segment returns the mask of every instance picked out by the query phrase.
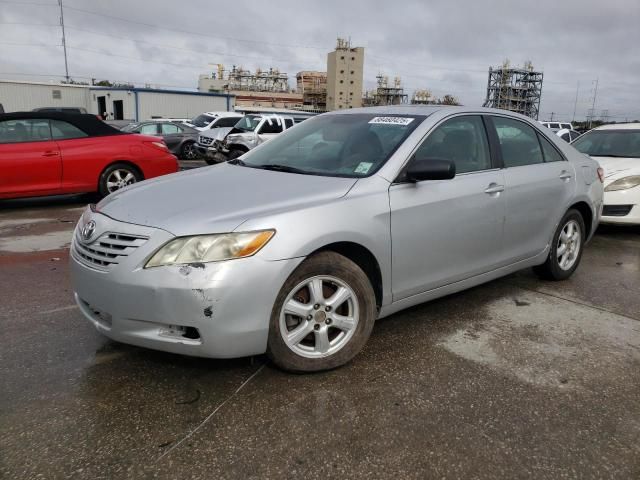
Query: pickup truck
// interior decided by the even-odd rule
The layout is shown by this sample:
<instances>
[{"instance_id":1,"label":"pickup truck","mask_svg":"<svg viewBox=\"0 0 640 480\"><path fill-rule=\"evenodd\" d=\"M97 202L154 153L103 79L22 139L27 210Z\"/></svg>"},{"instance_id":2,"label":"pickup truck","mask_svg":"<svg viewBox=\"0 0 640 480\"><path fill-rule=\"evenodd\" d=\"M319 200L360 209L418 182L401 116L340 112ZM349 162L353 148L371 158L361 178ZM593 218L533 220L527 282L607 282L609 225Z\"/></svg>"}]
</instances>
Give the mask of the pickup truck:
<instances>
[{"instance_id":1,"label":"pickup truck","mask_svg":"<svg viewBox=\"0 0 640 480\"><path fill-rule=\"evenodd\" d=\"M198 145L200 153L203 153L208 163L216 163L236 158L292 127L295 122L293 117L273 114L251 114L244 117L221 139L219 134L204 132L199 136Z\"/></svg>"}]
</instances>

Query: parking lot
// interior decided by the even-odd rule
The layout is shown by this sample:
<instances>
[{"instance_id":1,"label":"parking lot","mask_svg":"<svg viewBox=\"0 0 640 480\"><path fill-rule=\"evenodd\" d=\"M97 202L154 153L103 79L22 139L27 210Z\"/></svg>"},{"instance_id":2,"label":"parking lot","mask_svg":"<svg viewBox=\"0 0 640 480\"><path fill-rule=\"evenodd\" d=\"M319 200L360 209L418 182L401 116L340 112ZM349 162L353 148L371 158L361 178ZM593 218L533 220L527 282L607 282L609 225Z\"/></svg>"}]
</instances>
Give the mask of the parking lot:
<instances>
[{"instance_id":1,"label":"parking lot","mask_svg":"<svg viewBox=\"0 0 640 480\"><path fill-rule=\"evenodd\" d=\"M80 196L55 199L12 200L0 203L0 291L2 297L0 355L0 478L381 478L639 478L640 472L640 229L601 227L587 249L577 274L564 283L541 282L529 270L409 310L380 321L363 353L344 368L314 375L293 375L277 370L264 356L227 361L183 357L117 344L99 335L74 306L67 268L69 237L88 197Z\"/></svg>"}]
</instances>

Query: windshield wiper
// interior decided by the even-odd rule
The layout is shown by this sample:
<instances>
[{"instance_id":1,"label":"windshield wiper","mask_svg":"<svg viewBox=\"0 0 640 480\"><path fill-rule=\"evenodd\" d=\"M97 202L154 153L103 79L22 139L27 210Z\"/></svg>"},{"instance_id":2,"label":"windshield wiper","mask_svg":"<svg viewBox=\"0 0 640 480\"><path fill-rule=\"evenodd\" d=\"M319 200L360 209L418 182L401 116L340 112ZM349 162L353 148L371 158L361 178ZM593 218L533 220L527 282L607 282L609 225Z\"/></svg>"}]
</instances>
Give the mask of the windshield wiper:
<instances>
[{"instance_id":1,"label":"windshield wiper","mask_svg":"<svg viewBox=\"0 0 640 480\"><path fill-rule=\"evenodd\" d=\"M311 172L285 165L275 164L267 164L263 165L257 165L254 167L262 169L288 173L307 174L311 174Z\"/></svg>"},{"instance_id":2,"label":"windshield wiper","mask_svg":"<svg viewBox=\"0 0 640 480\"><path fill-rule=\"evenodd\" d=\"M610 154L591 154L591 156L602 157L621 158L637 158L635 157L626 155Z\"/></svg>"},{"instance_id":3,"label":"windshield wiper","mask_svg":"<svg viewBox=\"0 0 640 480\"><path fill-rule=\"evenodd\" d=\"M247 164L245 162L238 158L230 160L227 163L229 164L243 166L247 166Z\"/></svg>"}]
</instances>

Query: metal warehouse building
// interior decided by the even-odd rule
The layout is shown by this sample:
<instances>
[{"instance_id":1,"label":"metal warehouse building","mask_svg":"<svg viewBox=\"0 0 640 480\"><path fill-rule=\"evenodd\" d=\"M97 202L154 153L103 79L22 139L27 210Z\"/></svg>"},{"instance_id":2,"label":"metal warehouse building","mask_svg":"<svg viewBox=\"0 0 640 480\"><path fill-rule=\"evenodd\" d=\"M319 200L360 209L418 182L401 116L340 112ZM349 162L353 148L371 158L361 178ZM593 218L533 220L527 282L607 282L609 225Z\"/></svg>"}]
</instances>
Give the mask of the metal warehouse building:
<instances>
[{"instance_id":1,"label":"metal warehouse building","mask_svg":"<svg viewBox=\"0 0 640 480\"><path fill-rule=\"evenodd\" d=\"M233 111L235 104L235 95L220 93L191 92L187 91L144 88L105 87L82 85L57 84L40 82L10 81L0 80L0 102L6 112L27 111L43 107L82 107L89 113L100 115L110 120L129 120L138 121L153 118L191 118L205 111Z\"/></svg>"}]
</instances>

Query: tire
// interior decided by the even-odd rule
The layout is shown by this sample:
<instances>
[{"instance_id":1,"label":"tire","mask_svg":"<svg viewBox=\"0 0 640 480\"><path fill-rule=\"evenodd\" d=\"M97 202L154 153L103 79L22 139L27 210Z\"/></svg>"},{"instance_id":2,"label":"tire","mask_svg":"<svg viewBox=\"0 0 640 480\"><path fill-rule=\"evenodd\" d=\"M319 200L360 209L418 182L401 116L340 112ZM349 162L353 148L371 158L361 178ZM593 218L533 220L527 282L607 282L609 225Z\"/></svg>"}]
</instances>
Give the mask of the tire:
<instances>
[{"instance_id":1,"label":"tire","mask_svg":"<svg viewBox=\"0 0 640 480\"><path fill-rule=\"evenodd\" d=\"M102 173L99 178L98 185L98 192L102 198L110 194L126 186L143 180L143 178L139 171L134 167L125 163L116 163L107 167Z\"/></svg>"},{"instance_id":2,"label":"tire","mask_svg":"<svg viewBox=\"0 0 640 480\"><path fill-rule=\"evenodd\" d=\"M367 276L354 262L339 254L327 251L316 254L305 260L288 278L279 292L271 314L267 353L274 363L282 369L294 372L312 372L332 369L344 365L360 352L370 335L374 324L377 312L375 294ZM289 341L285 340L283 333L289 333ZM339 289L339 299L334 298ZM298 334L293 336L295 330Z\"/></svg>"},{"instance_id":3,"label":"tire","mask_svg":"<svg viewBox=\"0 0 640 480\"><path fill-rule=\"evenodd\" d=\"M233 149L235 150L231 150L227 156L227 160L231 160L237 158L241 156L245 153L244 151L237 149Z\"/></svg>"},{"instance_id":4,"label":"tire","mask_svg":"<svg viewBox=\"0 0 640 480\"><path fill-rule=\"evenodd\" d=\"M199 153L197 150L195 142L185 142L182 146L180 150L180 158L184 160L194 160L199 158Z\"/></svg>"},{"instance_id":5,"label":"tire","mask_svg":"<svg viewBox=\"0 0 640 480\"><path fill-rule=\"evenodd\" d=\"M567 279L572 275L579 265L582 255L586 237L585 233L586 231L582 215L577 210L571 209L564 216L560 222L553 238L549 254L544 264L534 267L534 271L539 277L549 280L558 281Z\"/></svg>"}]
</instances>

